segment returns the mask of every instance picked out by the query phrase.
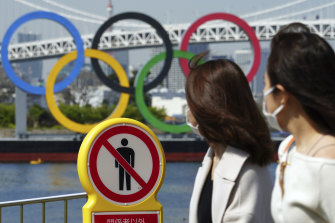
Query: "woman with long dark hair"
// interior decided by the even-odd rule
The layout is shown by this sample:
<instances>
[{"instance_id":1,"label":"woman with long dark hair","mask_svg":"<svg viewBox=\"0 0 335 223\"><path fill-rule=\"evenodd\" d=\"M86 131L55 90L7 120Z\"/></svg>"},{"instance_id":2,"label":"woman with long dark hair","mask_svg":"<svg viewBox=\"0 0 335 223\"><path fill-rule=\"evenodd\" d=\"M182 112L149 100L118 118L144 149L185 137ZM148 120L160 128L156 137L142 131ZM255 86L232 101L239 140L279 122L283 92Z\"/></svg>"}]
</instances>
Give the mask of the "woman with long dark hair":
<instances>
[{"instance_id":1,"label":"woman with long dark hair","mask_svg":"<svg viewBox=\"0 0 335 223\"><path fill-rule=\"evenodd\" d=\"M335 179L334 174L335 168L335 54L330 45L318 35L307 32L281 32L275 36L271 46L271 53L269 57L264 90L265 113L271 116L275 123L283 130L289 132L293 135L282 143L280 150L284 152L280 155L280 163L277 168L275 185L272 197L272 214L276 223L288 223L335 222L335 195L334 191ZM295 145L290 150L290 144L294 139Z\"/></svg>"},{"instance_id":2,"label":"woman with long dark hair","mask_svg":"<svg viewBox=\"0 0 335 223\"><path fill-rule=\"evenodd\" d=\"M230 60L221 60L209 61L201 65L193 67L186 81L186 97L189 110L187 115L191 126L201 134L208 143L210 147L197 174L191 200L189 222L195 223L210 222L237 222L242 223L246 222L271 223L272 221L270 210L271 193L273 184L267 166L273 159L273 149L272 144L267 126L254 101L246 77L240 68Z\"/></svg>"}]
</instances>

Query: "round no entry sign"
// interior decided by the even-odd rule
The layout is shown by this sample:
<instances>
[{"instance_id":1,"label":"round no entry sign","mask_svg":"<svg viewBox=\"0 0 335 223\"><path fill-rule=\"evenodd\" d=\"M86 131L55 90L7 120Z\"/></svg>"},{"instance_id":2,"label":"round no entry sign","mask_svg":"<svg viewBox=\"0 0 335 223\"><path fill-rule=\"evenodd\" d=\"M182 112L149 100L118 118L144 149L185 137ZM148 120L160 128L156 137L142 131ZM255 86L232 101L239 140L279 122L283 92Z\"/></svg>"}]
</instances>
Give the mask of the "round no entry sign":
<instances>
[{"instance_id":1,"label":"round no entry sign","mask_svg":"<svg viewBox=\"0 0 335 223\"><path fill-rule=\"evenodd\" d=\"M82 145L81 150L84 144L86 168L89 182L97 193L106 200L117 205L132 205L143 201L160 188L165 169L165 161L161 145L157 138L151 130L144 125L134 120L133 119L117 119L109 120L98 126L88 133ZM79 161L81 155L79 152L78 165L78 171L80 166ZM82 182L82 184L87 184L87 182Z\"/></svg>"}]
</instances>

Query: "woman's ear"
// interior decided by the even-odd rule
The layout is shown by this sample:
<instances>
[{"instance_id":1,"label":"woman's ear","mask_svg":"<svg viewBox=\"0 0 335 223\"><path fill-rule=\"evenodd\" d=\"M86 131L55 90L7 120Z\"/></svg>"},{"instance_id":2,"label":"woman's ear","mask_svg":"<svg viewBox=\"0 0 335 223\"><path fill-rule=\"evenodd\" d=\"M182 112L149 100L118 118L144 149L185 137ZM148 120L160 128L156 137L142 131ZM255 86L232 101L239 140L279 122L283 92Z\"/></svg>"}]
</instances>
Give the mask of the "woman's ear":
<instances>
[{"instance_id":1,"label":"woman's ear","mask_svg":"<svg viewBox=\"0 0 335 223\"><path fill-rule=\"evenodd\" d=\"M191 111L189 110L191 109L187 109L187 111L186 115L188 120L193 126L197 126L198 124L193 115Z\"/></svg>"},{"instance_id":2,"label":"woman's ear","mask_svg":"<svg viewBox=\"0 0 335 223\"><path fill-rule=\"evenodd\" d=\"M284 87L280 84L277 84L275 85L276 89L280 92L276 92L278 93L276 94L281 96L280 103L284 105L286 104L289 98L289 94Z\"/></svg>"}]
</instances>

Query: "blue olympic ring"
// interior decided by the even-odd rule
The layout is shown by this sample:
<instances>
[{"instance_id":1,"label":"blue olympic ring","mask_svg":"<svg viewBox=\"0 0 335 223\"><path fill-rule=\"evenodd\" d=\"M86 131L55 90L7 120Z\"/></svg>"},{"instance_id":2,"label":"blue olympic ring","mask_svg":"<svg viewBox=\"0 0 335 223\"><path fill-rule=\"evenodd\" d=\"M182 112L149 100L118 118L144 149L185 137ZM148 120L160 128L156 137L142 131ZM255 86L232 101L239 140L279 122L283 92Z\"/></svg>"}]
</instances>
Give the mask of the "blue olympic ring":
<instances>
[{"instance_id":1,"label":"blue olympic ring","mask_svg":"<svg viewBox=\"0 0 335 223\"><path fill-rule=\"evenodd\" d=\"M84 48L82 39L79 32L71 22L65 18L55 13L43 11L37 11L26 14L15 21L8 29L5 34L2 42L1 55L2 64L5 71L10 79L14 83L20 88L25 91L32 94L43 95L45 94L45 88L33 86L20 79L13 69L9 61L8 56L8 47L12 36L18 27L24 23L31 20L36 19L44 18L45 19L53 20L57 22L66 28L73 37L76 45L77 51L77 58L74 67L69 76L64 79L55 85L54 92L58 92L62 90L72 83L76 78L79 74L84 63Z\"/></svg>"}]
</instances>

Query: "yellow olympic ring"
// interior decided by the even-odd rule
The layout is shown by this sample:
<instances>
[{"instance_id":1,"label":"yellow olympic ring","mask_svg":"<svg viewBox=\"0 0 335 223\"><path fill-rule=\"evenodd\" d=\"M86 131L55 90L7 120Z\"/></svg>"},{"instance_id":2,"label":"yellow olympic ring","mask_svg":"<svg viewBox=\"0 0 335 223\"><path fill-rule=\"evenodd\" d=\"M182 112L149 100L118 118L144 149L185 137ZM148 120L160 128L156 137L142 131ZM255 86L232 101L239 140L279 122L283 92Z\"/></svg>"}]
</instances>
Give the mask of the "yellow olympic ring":
<instances>
[{"instance_id":1,"label":"yellow olympic ring","mask_svg":"<svg viewBox=\"0 0 335 223\"><path fill-rule=\"evenodd\" d=\"M85 133L89 132L92 128L99 123L87 124L83 124L77 123L69 119L62 113L58 107L54 98L54 87L56 80L58 74L65 65L72 61L76 59L77 55L77 51L75 51L61 57L51 70L47 80L46 87L46 100L50 111L57 121L67 128L71 130L76 132ZM99 59L103 61L113 68L119 80L121 85L125 87L129 87L129 83L128 79L124 70L117 60L108 54L104 52L98 50L90 49L86 49L84 53L85 57L89 57ZM128 104L129 98L129 93L121 93L120 97L119 102L112 114L105 119L117 118L122 116L125 111Z\"/></svg>"}]
</instances>

